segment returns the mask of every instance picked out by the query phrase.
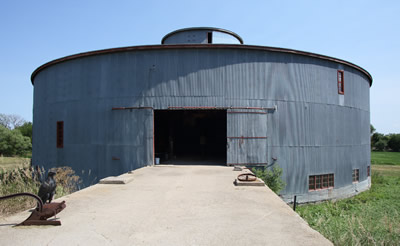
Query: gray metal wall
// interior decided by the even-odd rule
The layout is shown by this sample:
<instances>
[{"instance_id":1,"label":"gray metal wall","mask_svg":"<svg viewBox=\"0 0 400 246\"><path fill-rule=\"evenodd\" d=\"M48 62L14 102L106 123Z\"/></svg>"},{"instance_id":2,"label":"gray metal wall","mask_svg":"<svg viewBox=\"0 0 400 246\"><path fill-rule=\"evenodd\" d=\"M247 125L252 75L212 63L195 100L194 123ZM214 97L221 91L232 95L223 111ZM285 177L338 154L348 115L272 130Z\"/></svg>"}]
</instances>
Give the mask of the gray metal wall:
<instances>
[{"instance_id":1,"label":"gray metal wall","mask_svg":"<svg viewBox=\"0 0 400 246\"><path fill-rule=\"evenodd\" d=\"M235 37L229 34L211 29L207 30L208 29L202 29L198 30L190 30L182 32L175 33L164 40L164 44L208 44L208 33L211 32L212 34L212 44L240 44L240 41Z\"/></svg>"},{"instance_id":2,"label":"gray metal wall","mask_svg":"<svg viewBox=\"0 0 400 246\"><path fill-rule=\"evenodd\" d=\"M277 105L278 111L267 112L264 129L257 125L269 138L265 141L267 162L272 162L272 158L277 158L276 163L284 169L283 178L287 185L282 194L286 197L303 193L305 200L321 199L318 192L308 192L308 176L333 172L335 176L335 189L352 185L352 169L360 168L360 181L367 180L367 167L370 163L369 116L369 80L362 72L347 66L316 58L295 54L245 49L163 49L157 50L136 50L83 57L58 63L44 69L37 74L34 80L34 127L33 160L34 164L48 167L66 165L71 166L84 177L86 183L92 183L105 176L115 175L153 163L153 114L151 109L129 110L110 110L114 107L152 107L156 109L165 109L171 106L265 107ZM64 121L65 136L63 149L56 149L56 121ZM337 86L337 69L344 69L345 94L339 96ZM238 121L228 125L228 133L238 127L247 127ZM253 156L262 153L256 148L248 148L247 156ZM245 122L247 115L240 116Z\"/></svg>"},{"instance_id":3,"label":"gray metal wall","mask_svg":"<svg viewBox=\"0 0 400 246\"><path fill-rule=\"evenodd\" d=\"M269 164L268 153L267 114L266 110L232 109L228 109L227 114L227 165L265 165L265 166Z\"/></svg>"}]
</instances>

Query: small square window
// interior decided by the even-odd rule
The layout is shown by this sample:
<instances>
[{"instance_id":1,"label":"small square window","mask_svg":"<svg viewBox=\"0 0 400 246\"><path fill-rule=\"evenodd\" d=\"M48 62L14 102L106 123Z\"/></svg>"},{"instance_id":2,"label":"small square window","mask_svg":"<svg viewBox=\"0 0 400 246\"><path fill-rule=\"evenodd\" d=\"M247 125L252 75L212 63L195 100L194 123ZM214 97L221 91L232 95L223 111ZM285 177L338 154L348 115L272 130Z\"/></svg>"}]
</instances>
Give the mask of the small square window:
<instances>
[{"instance_id":1,"label":"small square window","mask_svg":"<svg viewBox=\"0 0 400 246\"><path fill-rule=\"evenodd\" d=\"M352 176L353 183L354 182L359 182L359 169L353 169Z\"/></svg>"},{"instance_id":2,"label":"small square window","mask_svg":"<svg viewBox=\"0 0 400 246\"><path fill-rule=\"evenodd\" d=\"M342 70L338 70L337 73L337 77L338 89L338 93L340 94L344 94L344 71Z\"/></svg>"}]
</instances>

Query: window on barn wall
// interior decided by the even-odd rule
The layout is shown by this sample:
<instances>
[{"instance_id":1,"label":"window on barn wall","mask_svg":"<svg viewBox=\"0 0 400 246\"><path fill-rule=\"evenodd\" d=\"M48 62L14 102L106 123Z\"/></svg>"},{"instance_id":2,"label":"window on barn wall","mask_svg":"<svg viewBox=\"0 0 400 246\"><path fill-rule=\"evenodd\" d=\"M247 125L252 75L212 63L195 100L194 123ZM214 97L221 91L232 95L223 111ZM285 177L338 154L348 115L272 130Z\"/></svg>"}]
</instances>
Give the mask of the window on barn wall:
<instances>
[{"instance_id":1,"label":"window on barn wall","mask_svg":"<svg viewBox=\"0 0 400 246\"><path fill-rule=\"evenodd\" d=\"M367 176L370 177L370 166L367 166Z\"/></svg>"},{"instance_id":2,"label":"window on barn wall","mask_svg":"<svg viewBox=\"0 0 400 246\"><path fill-rule=\"evenodd\" d=\"M315 176L309 176L309 190L315 190Z\"/></svg>"},{"instance_id":3,"label":"window on barn wall","mask_svg":"<svg viewBox=\"0 0 400 246\"><path fill-rule=\"evenodd\" d=\"M315 190L326 189L335 187L334 186L334 174L324 174L320 175L310 175L309 178L309 189L310 191Z\"/></svg>"},{"instance_id":4,"label":"window on barn wall","mask_svg":"<svg viewBox=\"0 0 400 246\"><path fill-rule=\"evenodd\" d=\"M338 70L337 73L338 90L339 95L340 94L344 94L344 71L342 70Z\"/></svg>"},{"instance_id":5,"label":"window on barn wall","mask_svg":"<svg viewBox=\"0 0 400 246\"><path fill-rule=\"evenodd\" d=\"M63 142L64 126L64 122L62 121L58 121L57 124L57 148L63 148Z\"/></svg>"},{"instance_id":6,"label":"window on barn wall","mask_svg":"<svg viewBox=\"0 0 400 246\"><path fill-rule=\"evenodd\" d=\"M322 188L328 188L328 175L326 174L327 175L322 175L322 180L323 178L322 184Z\"/></svg>"},{"instance_id":7,"label":"window on barn wall","mask_svg":"<svg viewBox=\"0 0 400 246\"><path fill-rule=\"evenodd\" d=\"M321 179L322 181L322 176L321 175L317 175L316 177L315 188L317 189L321 189L322 188Z\"/></svg>"},{"instance_id":8,"label":"window on barn wall","mask_svg":"<svg viewBox=\"0 0 400 246\"><path fill-rule=\"evenodd\" d=\"M329 187L334 187L334 175L333 174L329 174L329 184L328 182Z\"/></svg>"},{"instance_id":9,"label":"window on barn wall","mask_svg":"<svg viewBox=\"0 0 400 246\"><path fill-rule=\"evenodd\" d=\"M359 182L359 169L353 169L352 176L353 183L354 182Z\"/></svg>"},{"instance_id":10,"label":"window on barn wall","mask_svg":"<svg viewBox=\"0 0 400 246\"><path fill-rule=\"evenodd\" d=\"M208 32L207 35L207 40L210 45L212 42L212 32Z\"/></svg>"}]
</instances>

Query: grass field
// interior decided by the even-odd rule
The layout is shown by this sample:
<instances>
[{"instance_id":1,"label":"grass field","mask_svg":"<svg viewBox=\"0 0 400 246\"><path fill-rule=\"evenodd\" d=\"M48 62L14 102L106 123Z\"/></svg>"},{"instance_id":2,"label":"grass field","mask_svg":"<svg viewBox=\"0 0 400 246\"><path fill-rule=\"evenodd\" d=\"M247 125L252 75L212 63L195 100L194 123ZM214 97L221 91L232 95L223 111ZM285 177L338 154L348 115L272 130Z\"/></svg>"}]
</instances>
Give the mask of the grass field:
<instances>
[{"instance_id":1,"label":"grass field","mask_svg":"<svg viewBox=\"0 0 400 246\"><path fill-rule=\"evenodd\" d=\"M374 165L400 165L400 152L384 152L372 151L371 154L371 164Z\"/></svg>"},{"instance_id":2,"label":"grass field","mask_svg":"<svg viewBox=\"0 0 400 246\"><path fill-rule=\"evenodd\" d=\"M2 169L5 171L9 171L19 168L29 167L30 163L30 159L29 158L15 157L0 157L0 170Z\"/></svg>"},{"instance_id":3,"label":"grass field","mask_svg":"<svg viewBox=\"0 0 400 246\"><path fill-rule=\"evenodd\" d=\"M330 240L336 245L400 245L400 166L388 165L372 165L372 188L354 197L334 202L330 201L317 204L299 206L297 212L314 228Z\"/></svg>"}]
</instances>

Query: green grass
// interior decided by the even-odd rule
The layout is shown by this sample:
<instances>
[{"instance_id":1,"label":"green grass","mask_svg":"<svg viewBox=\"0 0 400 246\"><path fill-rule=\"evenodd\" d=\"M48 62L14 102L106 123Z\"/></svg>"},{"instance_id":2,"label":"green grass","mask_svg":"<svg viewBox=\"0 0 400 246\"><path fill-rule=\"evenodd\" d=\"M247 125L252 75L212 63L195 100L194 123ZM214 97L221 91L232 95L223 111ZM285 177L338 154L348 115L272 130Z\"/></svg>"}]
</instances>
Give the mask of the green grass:
<instances>
[{"instance_id":1,"label":"green grass","mask_svg":"<svg viewBox=\"0 0 400 246\"><path fill-rule=\"evenodd\" d=\"M10 171L19 168L29 167L30 163L30 159L29 158L15 157L1 157L0 155L0 170L2 169L5 171Z\"/></svg>"},{"instance_id":2,"label":"green grass","mask_svg":"<svg viewBox=\"0 0 400 246\"><path fill-rule=\"evenodd\" d=\"M299 206L297 211L309 224L309 225L322 234L336 245L400 245L400 166L372 166L372 185L371 189L351 198L334 202L330 201L317 204Z\"/></svg>"},{"instance_id":3,"label":"green grass","mask_svg":"<svg viewBox=\"0 0 400 246\"><path fill-rule=\"evenodd\" d=\"M384 152L372 151L371 154L371 164L376 165L400 165L400 152Z\"/></svg>"}]
</instances>

